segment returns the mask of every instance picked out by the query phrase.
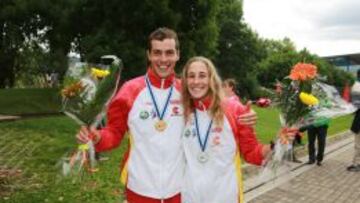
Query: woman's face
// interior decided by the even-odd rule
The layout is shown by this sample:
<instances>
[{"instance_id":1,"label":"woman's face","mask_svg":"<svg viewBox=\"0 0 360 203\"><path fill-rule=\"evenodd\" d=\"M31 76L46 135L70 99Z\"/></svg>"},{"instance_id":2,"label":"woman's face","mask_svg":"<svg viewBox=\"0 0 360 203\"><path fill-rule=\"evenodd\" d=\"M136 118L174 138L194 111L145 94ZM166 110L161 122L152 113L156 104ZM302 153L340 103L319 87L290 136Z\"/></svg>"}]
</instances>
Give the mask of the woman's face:
<instances>
[{"instance_id":1,"label":"woman's face","mask_svg":"<svg viewBox=\"0 0 360 203\"><path fill-rule=\"evenodd\" d=\"M201 99L207 96L209 89L210 78L208 70L206 66L203 62L199 61L196 61L191 63L187 71L187 77L186 79L188 90L190 94L193 99Z\"/></svg>"}]
</instances>

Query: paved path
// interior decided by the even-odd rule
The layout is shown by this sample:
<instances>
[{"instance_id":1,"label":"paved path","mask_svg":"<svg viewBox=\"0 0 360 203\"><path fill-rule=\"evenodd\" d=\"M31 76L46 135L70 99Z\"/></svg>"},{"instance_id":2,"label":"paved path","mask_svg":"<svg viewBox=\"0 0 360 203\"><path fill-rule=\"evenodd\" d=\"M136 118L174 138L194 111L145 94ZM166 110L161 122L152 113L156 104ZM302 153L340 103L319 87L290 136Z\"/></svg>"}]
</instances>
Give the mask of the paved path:
<instances>
[{"instance_id":1,"label":"paved path","mask_svg":"<svg viewBox=\"0 0 360 203\"><path fill-rule=\"evenodd\" d=\"M245 181L245 200L249 203L360 203L360 172L350 172L346 171L346 168L351 162L353 154L353 136L347 139L328 147L322 166L301 164L295 165L287 169L287 172L281 175L275 180L271 180L267 182L256 186L255 180L256 178L249 179ZM303 157L302 161L306 161L307 157Z\"/></svg>"}]
</instances>

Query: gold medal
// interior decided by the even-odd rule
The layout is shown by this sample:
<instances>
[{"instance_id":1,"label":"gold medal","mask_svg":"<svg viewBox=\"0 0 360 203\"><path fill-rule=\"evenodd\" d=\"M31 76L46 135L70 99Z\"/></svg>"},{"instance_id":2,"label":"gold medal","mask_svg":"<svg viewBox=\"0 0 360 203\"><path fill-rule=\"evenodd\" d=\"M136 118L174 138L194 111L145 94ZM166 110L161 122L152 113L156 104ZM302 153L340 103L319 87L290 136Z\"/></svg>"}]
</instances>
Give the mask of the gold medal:
<instances>
[{"instance_id":1,"label":"gold medal","mask_svg":"<svg viewBox=\"0 0 360 203\"><path fill-rule=\"evenodd\" d=\"M155 123L155 129L160 132L164 131L166 129L167 125L165 121L163 120L159 120L159 121Z\"/></svg>"}]
</instances>

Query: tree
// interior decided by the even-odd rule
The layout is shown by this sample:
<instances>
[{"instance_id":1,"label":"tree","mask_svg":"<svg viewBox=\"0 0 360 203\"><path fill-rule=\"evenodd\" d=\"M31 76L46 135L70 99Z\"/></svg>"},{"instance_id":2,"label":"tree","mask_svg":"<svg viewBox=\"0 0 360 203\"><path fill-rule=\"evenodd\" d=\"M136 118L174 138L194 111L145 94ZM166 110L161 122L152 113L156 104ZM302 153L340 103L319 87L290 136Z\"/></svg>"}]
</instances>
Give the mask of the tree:
<instances>
[{"instance_id":1,"label":"tree","mask_svg":"<svg viewBox=\"0 0 360 203\"><path fill-rule=\"evenodd\" d=\"M198 55L200 55L211 58L215 58L217 51L218 39L218 35L219 31L216 17L219 11L220 0L190 0L180 1L172 0L171 6L175 13L177 13L180 17L180 21L176 29L179 35L181 43L181 59L180 64L182 64L191 57Z\"/></svg>"},{"instance_id":2,"label":"tree","mask_svg":"<svg viewBox=\"0 0 360 203\"><path fill-rule=\"evenodd\" d=\"M65 0L59 1L33 0L34 11L37 15L39 19L38 24L38 30L44 32L41 37L41 43L46 43L48 50L48 56L49 58L47 66L53 71L59 73L60 79L61 81L66 72L68 67L68 58L67 56L71 49L71 44L74 40L76 33L75 27L80 25L74 25L72 19L76 14L76 12L80 7L83 0Z\"/></svg>"},{"instance_id":3,"label":"tree","mask_svg":"<svg viewBox=\"0 0 360 203\"><path fill-rule=\"evenodd\" d=\"M258 63L264 55L262 51L260 42L257 34L250 29L247 24L242 21L242 1L234 0L226 0L221 3L219 15L217 16L220 33L218 43L218 54L215 61L221 75L225 78L232 77L237 79L240 95L243 97L249 97L250 95L254 95L254 91L256 91L257 82L254 76L254 71Z\"/></svg>"},{"instance_id":4,"label":"tree","mask_svg":"<svg viewBox=\"0 0 360 203\"><path fill-rule=\"evenodd\" d=\"M136 0L126 1L109 0L105 2L94 0L89 0L83 2L77 11L77 15L74 18L74 27L77 33L75 40L75 50L79 53L84 61L93 62L97 62L100 56L108 54L115 54L123 60L125 67L123 74L123 78L131 78L145 72L146 67L146 53L147 39L148 35L154 28L166 26L171 28L175 28L178 21L178 17L176 13L172 12L169 6L169 0L149 1Z\"/></svg>"},{"instance_id":5,"label":"tree","mask_svg":"<svg viewBox=\"0 0 360 203\"><path fill-rule=\"evenodd\" d=\"M69 23L72 20L68 17L72 14L72 6L77 0L50 1L44 0L4 0L0 2L0 41L1 45L0 58L0 64L3 69L0 79L0 88L2 88L6 85L12 87L15 81L16 70L15 63L16 59L19 55L21 50L26 47L29 41L36 41L36 43L48 45L49 56L51 60L49 64L62 75L65 73L67 66L67 55L70 49L70 44L73 37L73 33Z\"/></svg>"},{"instance_id":6,"label":"tree","mask_svg":"<svg viewBox=\"0 0 360 203\"><path fill-rule=\"evenodd\" d=\"M277 80L280 81L289 74L291 69L295 64L299 62L310 63L315 64L318 68L318 72L325 80L327 84L333 85L341 89L346 83L346 81L351 81L352 77L350 74L340 70L323 59L317 56L318 55L311 54L308 50L304 49L300 51L296 51L296 49L293 43L290 39L286 38L282 40L263 40L263 46L266 47L266 58L260 62L259 67L257 73L258 80L262 86L273 89L275 84Z\"/></svg>"},{"instance_id":7,"label":"tree","mask_svg":"<svg viewBox=\"0 0 360 203\"><path fill-rule=\"evenodd\" d=\"M209 1L199 0L177 1L173 0L145 1L140 0L126 1L109 0L104 3L94 0L89 0L84 3L79 11L75 21L82 24L78 29L78 34L75 41L76 49L81 55L84 60L94 62L102 55L107 54L117 54L123 61L125 66L123 78L130 78L141 74L145 71L147 62L146 55L147 37L156 27L168 27L177 31L180 39L181 61L178 67L180 67L189 57L200 54L207 56L213 56L216 51L217 39L217 25L215 19L217 12L218 0L213 0Z\"/></svg>"},{"instance_id":8,"label":"tree","mask_svg":"<svg viewBox=\"0 0 360 203\"><path fill-rule=\"evenodd\" d=\"M12 87L15 81L15 72L13 68L15 63L15 59L17 55L19 49L25 38L23 34L24 24L23 22L24 18L23 16L25 15L18 5L17 7L12 0L4 0L0 2L0 65L1 69L0 80L0 88Z\"/></svg>"},{"instance_id":9,"label":"tree","mask_svg":"<svg viewBox=\"0 0 360 203\"><path fill-rule=\"evenodd\" d=\"M273 89L276 81L281 81L284 77L288 75L290 70L293 65L299 61L302 61L297 53L294 44L287 38L282 39L277 41L273 40L265 40L263 41L266 53L266 57L260 62L257 71L257 78L261 85L268 88Z\"/></svg>"},{"instance_id":10,"label":"tree","mask_svg":"<svg viewBox=\"0 0 360 203\"><path fill-rule=\"evenodd\" d=\"M45 51L36 41L30 41L25 43L19 51L15 61L14 69L15 71L16 87L45 87L49 84L46 84L46 74L52 72L46 64L48 64L48 55Z\"/></svg>"}]
</instances>

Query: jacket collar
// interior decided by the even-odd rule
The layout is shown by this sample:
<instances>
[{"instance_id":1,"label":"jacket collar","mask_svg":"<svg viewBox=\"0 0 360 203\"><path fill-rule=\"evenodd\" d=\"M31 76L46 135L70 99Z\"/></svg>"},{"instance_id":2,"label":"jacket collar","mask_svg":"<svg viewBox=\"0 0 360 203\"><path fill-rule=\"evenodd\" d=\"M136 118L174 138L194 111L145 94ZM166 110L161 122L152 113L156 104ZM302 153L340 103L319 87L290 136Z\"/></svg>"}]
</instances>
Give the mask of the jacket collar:
<instances>
[{"instance_id":1,"label":"jacket collar","mask_svg":"<svg viewBox=\"0 0 360 203\"><path fill-rule=\"evenodd\" d=\"M151 84L152 85L158 88L165 89L169 87L173 84L175 77L175 73L172 73L172 74L165 78L161 78L157 75L153 69L149 67L147 73L148 76Z\"/></svg>"},{"instance_id":2,"label":"jacket collar","mask_svg":"<svg viewBox=\"0 0 360 203\"><path fill-rule=\"evenodd\" d=\"M211 96L208 96L202 99L194 100L194 104L195 108L199 110L204 111L208 110L212 102L211 98L209 97Z\"/></svg>"}]
</instances>

